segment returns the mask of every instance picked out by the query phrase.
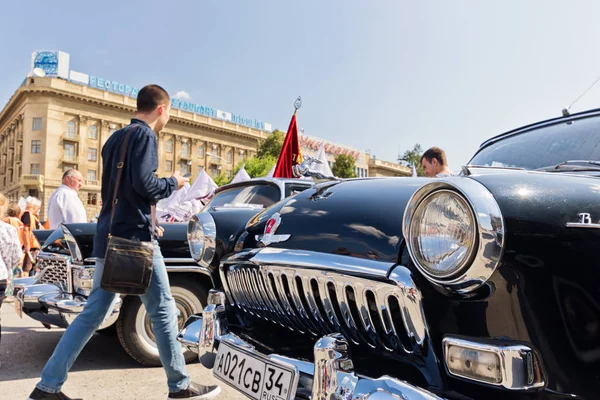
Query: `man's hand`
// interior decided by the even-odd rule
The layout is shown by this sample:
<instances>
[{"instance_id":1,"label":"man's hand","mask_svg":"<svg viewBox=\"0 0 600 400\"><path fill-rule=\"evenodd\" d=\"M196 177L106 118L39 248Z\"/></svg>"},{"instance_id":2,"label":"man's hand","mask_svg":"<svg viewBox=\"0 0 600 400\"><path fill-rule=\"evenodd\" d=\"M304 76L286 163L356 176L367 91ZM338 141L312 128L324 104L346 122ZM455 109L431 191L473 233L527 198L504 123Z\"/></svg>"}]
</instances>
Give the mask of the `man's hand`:
<instances>
[{"instance_id":1,"label":"man's hand","mask_svg":"<svg viewBox=\"0 0 600 400\"><path fill-rule=\"evenodd\" d=\"M183 187L186 182L189 182L189 178L185 177L182 176L180 171L175 171L172 176L172 177L176 178L177 182L177 189L179 189Z\"/></svg>"},{"instance_id":2,"label":"man's hand","mask_svg":"<svg viewBox=\"0 0 600 400\"><path fill-rule=\"evenodd\" d=\"M156 226L155 229L156 234L159 238L163 236L164 232L164 228L161 226Z\"/></svg>"}]
</instances>

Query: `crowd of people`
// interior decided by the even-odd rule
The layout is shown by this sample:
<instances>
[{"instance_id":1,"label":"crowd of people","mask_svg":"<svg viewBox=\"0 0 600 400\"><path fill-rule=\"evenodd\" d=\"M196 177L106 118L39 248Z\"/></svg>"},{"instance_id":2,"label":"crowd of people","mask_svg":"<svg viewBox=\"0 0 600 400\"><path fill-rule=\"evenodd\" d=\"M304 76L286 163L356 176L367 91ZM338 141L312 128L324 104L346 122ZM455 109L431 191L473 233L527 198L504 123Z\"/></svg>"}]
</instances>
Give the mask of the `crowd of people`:
<instances>
[{"instance_id":1,"label":"crowd of people","mask_svg":"<svg viewBox=\"0 0 600 400\"><path fill-rule=\"evenodd\" d=\"M41 200L34 197L25 198L23 210L18 202L11 202L0 192L0 307L5 298L12 295L15 278L35 276L40 270L36 262L37 253L41 250L41 245L34 233L35 230L44 229L56 229L63 223L79 223L88 222L85 208L77 194L83 183L83 178L80 172L71 168L64 173L61 186L50 196L48 203L48 218L43 224L40 220ZM1 319L0 321L0 340L1 338Z\"/></svg>"}]
</instances>

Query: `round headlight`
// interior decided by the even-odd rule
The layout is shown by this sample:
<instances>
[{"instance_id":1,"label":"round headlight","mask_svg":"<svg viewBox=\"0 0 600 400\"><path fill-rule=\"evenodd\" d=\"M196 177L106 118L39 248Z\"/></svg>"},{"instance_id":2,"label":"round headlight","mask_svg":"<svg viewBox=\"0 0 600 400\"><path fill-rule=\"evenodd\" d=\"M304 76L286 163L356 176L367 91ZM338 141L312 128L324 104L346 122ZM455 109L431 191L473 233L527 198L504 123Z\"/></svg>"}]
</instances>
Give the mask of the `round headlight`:
<instances>
[{"instance_id":1,"label":"round headlight","mask_svg":"<svg viewBox=\"0 0 600 400\"><path fill-rule=\"evenodd\" d=\"M201 259L204 247L204 240L205 234L200 221L195 218L189 221L188 228L188 241L191 257L197 262Z\"/></svg>"},{"instance_id":2,"label":"round headlight","mask_svg":"<svg viewBox=\"0 0 600 400\"><path fill-rule=\"evenodd\" d=\"M216 233L216 226L211 214L204 212L193 217L189 222L187 236L190 254L195 261L201 265L207 267L212 262L215 253Z\"/></svg>"},{"instance_id":3,"label":"round headlight","mask_svg":"<svg viewBox=\"0 0 600 400\"><path fill-rule=\"evenodd\" d=\"M474 216L468 203L456 192L449 190L439 190L433 192L423 199L415 209L409 228L409 248L413 254L413 260L422 271L434 278L447 278L455 274L471 262L476 245L477 228Z\"/></svg>"}]
</instances>

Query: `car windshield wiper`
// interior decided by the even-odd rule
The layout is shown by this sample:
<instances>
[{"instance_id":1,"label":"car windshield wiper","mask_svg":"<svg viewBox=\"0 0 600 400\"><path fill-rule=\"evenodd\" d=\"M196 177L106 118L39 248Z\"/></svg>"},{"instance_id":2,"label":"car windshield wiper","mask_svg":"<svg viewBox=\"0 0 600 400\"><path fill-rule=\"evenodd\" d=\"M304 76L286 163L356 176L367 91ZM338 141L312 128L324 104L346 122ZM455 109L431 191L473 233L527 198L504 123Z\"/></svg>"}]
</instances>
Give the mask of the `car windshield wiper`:
<instances>
[{"instance_id":1,"label":"car windshield wiper","mask_svg":"<svg viewBox=\"0 0 600 400\"><path fill-rule=\"evenodd\" d=\"M535 170L540 171L550 172L571 171L600 171L600 161L588 160L569 160L555 165L538 168Z\"/></svg>"}]
</instances>

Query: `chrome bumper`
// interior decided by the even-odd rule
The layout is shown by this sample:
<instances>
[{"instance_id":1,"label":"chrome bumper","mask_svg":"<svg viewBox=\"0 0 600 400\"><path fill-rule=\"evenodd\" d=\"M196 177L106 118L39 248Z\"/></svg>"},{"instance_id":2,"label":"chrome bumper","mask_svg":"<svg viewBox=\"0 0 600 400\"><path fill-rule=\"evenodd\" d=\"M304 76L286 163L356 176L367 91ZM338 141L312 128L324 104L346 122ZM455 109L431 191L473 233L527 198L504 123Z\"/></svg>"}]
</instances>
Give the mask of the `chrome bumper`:
<instances>
[{"instance_id":1,"label":"chrome bumper","mask_svg":"<svg viewBox=\"0 0 600 400\"><path fill-rule=\"evenodd\" d=\"M442 398L426 390L389 376L384 376L377 379L359 376L354 371L354 366L349 354L349 343L340 333L323 336L314 346L314 363L298 360L275 354L266 355L266 357L293 365L301 375L312 379L312 387L306 387L312 393L311 400L343 400L360 399L395 400L442 400ZM178 336L178 340L188 349L198 353L200 362L209 369L213 368L220 343L225 342L244 349L259 356L263 356L251 345L229 331L225 314L224 304L210 304L211 295L209 295L209 304L203 311L202 316L196 315L189 318Z\"/></svg>"},{"instance_id":2,"label":"chrome bumper","mask_svg":"<svg viewBox=\"0 0 600 400\"><path fill-rule=\"evenodd\" d=\"M36 278L26 278L15 282L15 294L16 302L15 306L21 318L23 312L30 317L42 323L46 326L51 325L63 328L67 328L72 322L83 310L87 303L87 298L82 296L65 293L62 289L55 285L51 284L40 284L30 283ZM111 311L98 329L103 329L109 327L118 319L122 303L122 299L119 296Z\"/></svg>"}]
</instances>

